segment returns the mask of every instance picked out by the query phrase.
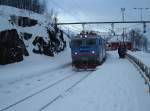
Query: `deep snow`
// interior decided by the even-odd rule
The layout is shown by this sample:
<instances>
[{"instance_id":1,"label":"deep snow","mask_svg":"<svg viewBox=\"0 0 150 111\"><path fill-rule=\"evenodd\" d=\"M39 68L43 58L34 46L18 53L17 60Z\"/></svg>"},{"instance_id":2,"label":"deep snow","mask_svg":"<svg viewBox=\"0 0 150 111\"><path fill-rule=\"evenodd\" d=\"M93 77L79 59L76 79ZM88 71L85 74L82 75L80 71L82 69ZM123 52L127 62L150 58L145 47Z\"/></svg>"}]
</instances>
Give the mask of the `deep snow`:
<instances>
[{"instance_id":1,"label":"deep snow","mask_svg":"<svg viewBox=\"0 0 150 111\"><path fill-rule=\"evenodd\" d=\"M93 72L93 74L80 84L76 87L67 95L63 97L56 102L45 110L43 111L84 111L114 111L149 111L150 105L150 96L148 92L148 88L144 83L144 81L138 73L138 72L135 68L128 60L124 59L118 59L118 57L117 52L109 52L109 54L107 60L103 65L98 67L97 71Z\"/></svg>"},{"instance_id":2,"label":"deep snow","mask_svg":"<svg viewBox=\"0 0 150 111\"><path fill-rule=\"evenodd\" d=\"M67 80L37 95L32 98L28 99L21 103L7 110L10 111L21 111L19 110L25 111L27 110L32 111L36 111L45 105L53 99L59 95L61 95L61 97L53 103L47 107L42 110L47 111L84 111L82 110L91 111L121 111L119 110L126 111L149 111L150 105L150 96L148 92L148 89L136 68L126 59L119 59L117 52L108 52L108 56L106 61L102 66L97 67L96 71L91 72L90 76L72 88L68 93L64 91L79 79L89 73L89 71L77 72L72 69L71 64L70 51L69 46L65 51L61 53L52 59L52 58L44 56L34 55L24 61L20 63L12 64L4 66L0 66L1 75L0 79L1 83L0 91L0 109L4 108L23 98L28 96L54 82L66 76L73 74L74 76Z\"/></svg>"},{"instance_id":3,"label":"deep snow","mask_svg":"<svg viewBox=\"0 0 150 111\"><path fill-rule=\"evenodd\" d=\"M19 63L12 64L1 66L0 64L0 111L4 111L2 109L12 105L14 105L5 111L36 111L40 110L43 106L47 105L52 100L58 96L60 96L57 100L43 109L45 111L111 111L149 111L150 107L150 97L148 89L136 68L126 59L119 59L116 51L108 52L107 60L102 66L97 67L96 71L91 72L87 71L78 72L73 70L71 63L71 58L69 46L65 51L55 55L55 57L50 57L43 55L37 55L30 52L30 56L23 61ZM19 10L15 8L11 12L11 8L3 6L0 9L0 15L4 15L0 20L2 22L8 22L5 19L9 19L9 15L14 13L25 16L30 16L34 18L38 18L41 22L45 21L41 26L37 25L33 27L27 28L15 27L20 31L28 32L32 32L34 36L41 34L45 37L47 37L44 27L47 23L47 17L43 16L30 12L30 13L23 10ZM90 74L88 77L72 88L68 92L66 90L77 82L83 77ZM57 84L52 87L47 87L66 77L70 77L67 79ZM29 43L33 40L30 40L25 44L30 46L28 46L28 50L31 50L33 46ZM7 27L1 26L2 29L10 27L9 26L9 22L8 25ZM25 100L18 104L14 104L21 100ZM2 10L6 8L8 10ZM46 90L41 91L45 88ZM138 53L142 55L142 53Z\"/></svg>"}]
</instances>

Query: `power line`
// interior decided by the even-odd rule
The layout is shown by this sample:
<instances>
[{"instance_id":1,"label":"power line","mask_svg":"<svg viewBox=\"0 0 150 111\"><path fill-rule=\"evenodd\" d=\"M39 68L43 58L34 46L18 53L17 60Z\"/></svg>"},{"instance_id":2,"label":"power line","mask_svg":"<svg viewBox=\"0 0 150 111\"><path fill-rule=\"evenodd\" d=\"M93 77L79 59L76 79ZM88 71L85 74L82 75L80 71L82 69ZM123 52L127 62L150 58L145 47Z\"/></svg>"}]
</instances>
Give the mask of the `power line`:
<instances>
[{"instance_id":1,"label":"power line","mask_svg":"<svg viewBox=\"0 0 150 111\"><path fill-rule=\"evenodd\" d=\"M75 25L79 24L77 25L82 24L80 25L85 24L83 25L92 24L129 24L142 23L150 23L150 21L105 21L103 22L77 22L63 23L57 23L57 25Z\"/></svg>"},{"instance_id":2,"label":"power line","mask_svg":"<svg viewBox=\"0 0 150 111\"><path fill-rule=\"evenodd\" d=\"M73 27L79 30L83 30L81 28L71 25L71 27Z\"/></svg>"},{"instance_id":3,"label":"power line","mask_svg":"<svg viewBox=\"0 0 150 111\"><path fill-rule=\"evenodd\" d=\"M78 31L80 30L69 27L63 26L64 28L68 30L69 29L74 31Z\"/></svg>"},{"instance_id":4,"label":"power line","mask_svg":"<svg viewBox=\"0 0 150 111\"><path fill-rule=\"evenodd\" d=\"M134 8L135 10L139 10L140 12L140 18L142 22L143 20L143 10L148 10L150 8Z\"/></svg>"},{"instance_id":5,"label":"power line","mask_svg":"<svg viewBox=\"0 0 150 111\"><path fill-rule=\"evenodd\" d=\"M132 25L125 27L123 28L127 29L137 26L142 25L140 24L136 24ZM114 30L116 31L114 32L122 30L122 28L114 28L118 30Z\"/></svg>"}]
</instances>

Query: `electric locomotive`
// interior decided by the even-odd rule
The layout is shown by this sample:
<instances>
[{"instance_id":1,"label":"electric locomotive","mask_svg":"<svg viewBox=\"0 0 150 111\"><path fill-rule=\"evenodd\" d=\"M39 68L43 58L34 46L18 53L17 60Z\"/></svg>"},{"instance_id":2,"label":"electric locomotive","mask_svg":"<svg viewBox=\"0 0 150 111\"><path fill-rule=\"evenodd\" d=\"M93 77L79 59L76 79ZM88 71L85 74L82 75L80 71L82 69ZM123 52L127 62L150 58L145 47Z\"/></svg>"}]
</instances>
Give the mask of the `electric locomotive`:
<instances>
[{"instance_id":1,"label":"electric locomotive","mask_svg":"<svg viewBox=\"0 0 150 111\"><path fill-rule=\"evenodd\" d=\"M81 34L71 39L70 45L71 49L72 62L72 66L73 66L78 69L94 69L104 61L106 56L105 41L104 39L103 39L99 36L95 34L94 35L92 34L93 35L87 34Z\"/></svg>"}]
</instances>

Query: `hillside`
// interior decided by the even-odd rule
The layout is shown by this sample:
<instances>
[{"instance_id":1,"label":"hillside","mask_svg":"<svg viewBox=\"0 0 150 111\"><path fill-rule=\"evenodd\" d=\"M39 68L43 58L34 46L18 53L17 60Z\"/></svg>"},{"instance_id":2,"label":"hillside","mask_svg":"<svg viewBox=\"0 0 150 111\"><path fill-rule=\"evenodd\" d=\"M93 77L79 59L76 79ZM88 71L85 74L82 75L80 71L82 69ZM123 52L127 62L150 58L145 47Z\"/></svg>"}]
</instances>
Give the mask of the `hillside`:
<instances>
[{"instance_id":1,"label":"hillside","mask_svg":"<svg viewBox=\"0 0 150 111\"><path fill-rule=\"evenodd\" d=\"M53 56L60 52L64 50L66 43L63 37L63 32L54 24L54 20L50 20L47 15L43 15L39 14L29 11L16 8L7 6L2 6L1 4L0 9L0 35L0 43L2 44L0 47L1 54L0 55L1 61L0 59L0 64L5 64L12 63L20 61L22 61L23 57L23 55L28 56L33 55L33 52L37 54L43 54L49 56ZM16 55L18 60L15 59ZM6 50L6 53L3 52ZM2 55L2 54L2 53L6 55Z\"/></svg>"}]
</instances>

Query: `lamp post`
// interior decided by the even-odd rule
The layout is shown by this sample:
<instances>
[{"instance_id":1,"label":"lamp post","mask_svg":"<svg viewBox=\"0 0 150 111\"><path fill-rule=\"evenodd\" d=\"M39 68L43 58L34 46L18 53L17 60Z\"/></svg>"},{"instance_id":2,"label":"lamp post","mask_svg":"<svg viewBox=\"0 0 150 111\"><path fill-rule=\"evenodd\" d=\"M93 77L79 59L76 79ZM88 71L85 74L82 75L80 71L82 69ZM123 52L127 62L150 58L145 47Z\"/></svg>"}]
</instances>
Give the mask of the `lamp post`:
<instances>
[{"instance_id":1,"label":"lamp post","mask_svg":"<svg viewBox=\"0 0 150 111\"><path fill-rule=\"evenodd\" d=\"M134 8L135 10L139 10L140 12L140 18L142 22L143 20L143 10L148 10L150 8Z\"/></svg>"}]
</instances>

